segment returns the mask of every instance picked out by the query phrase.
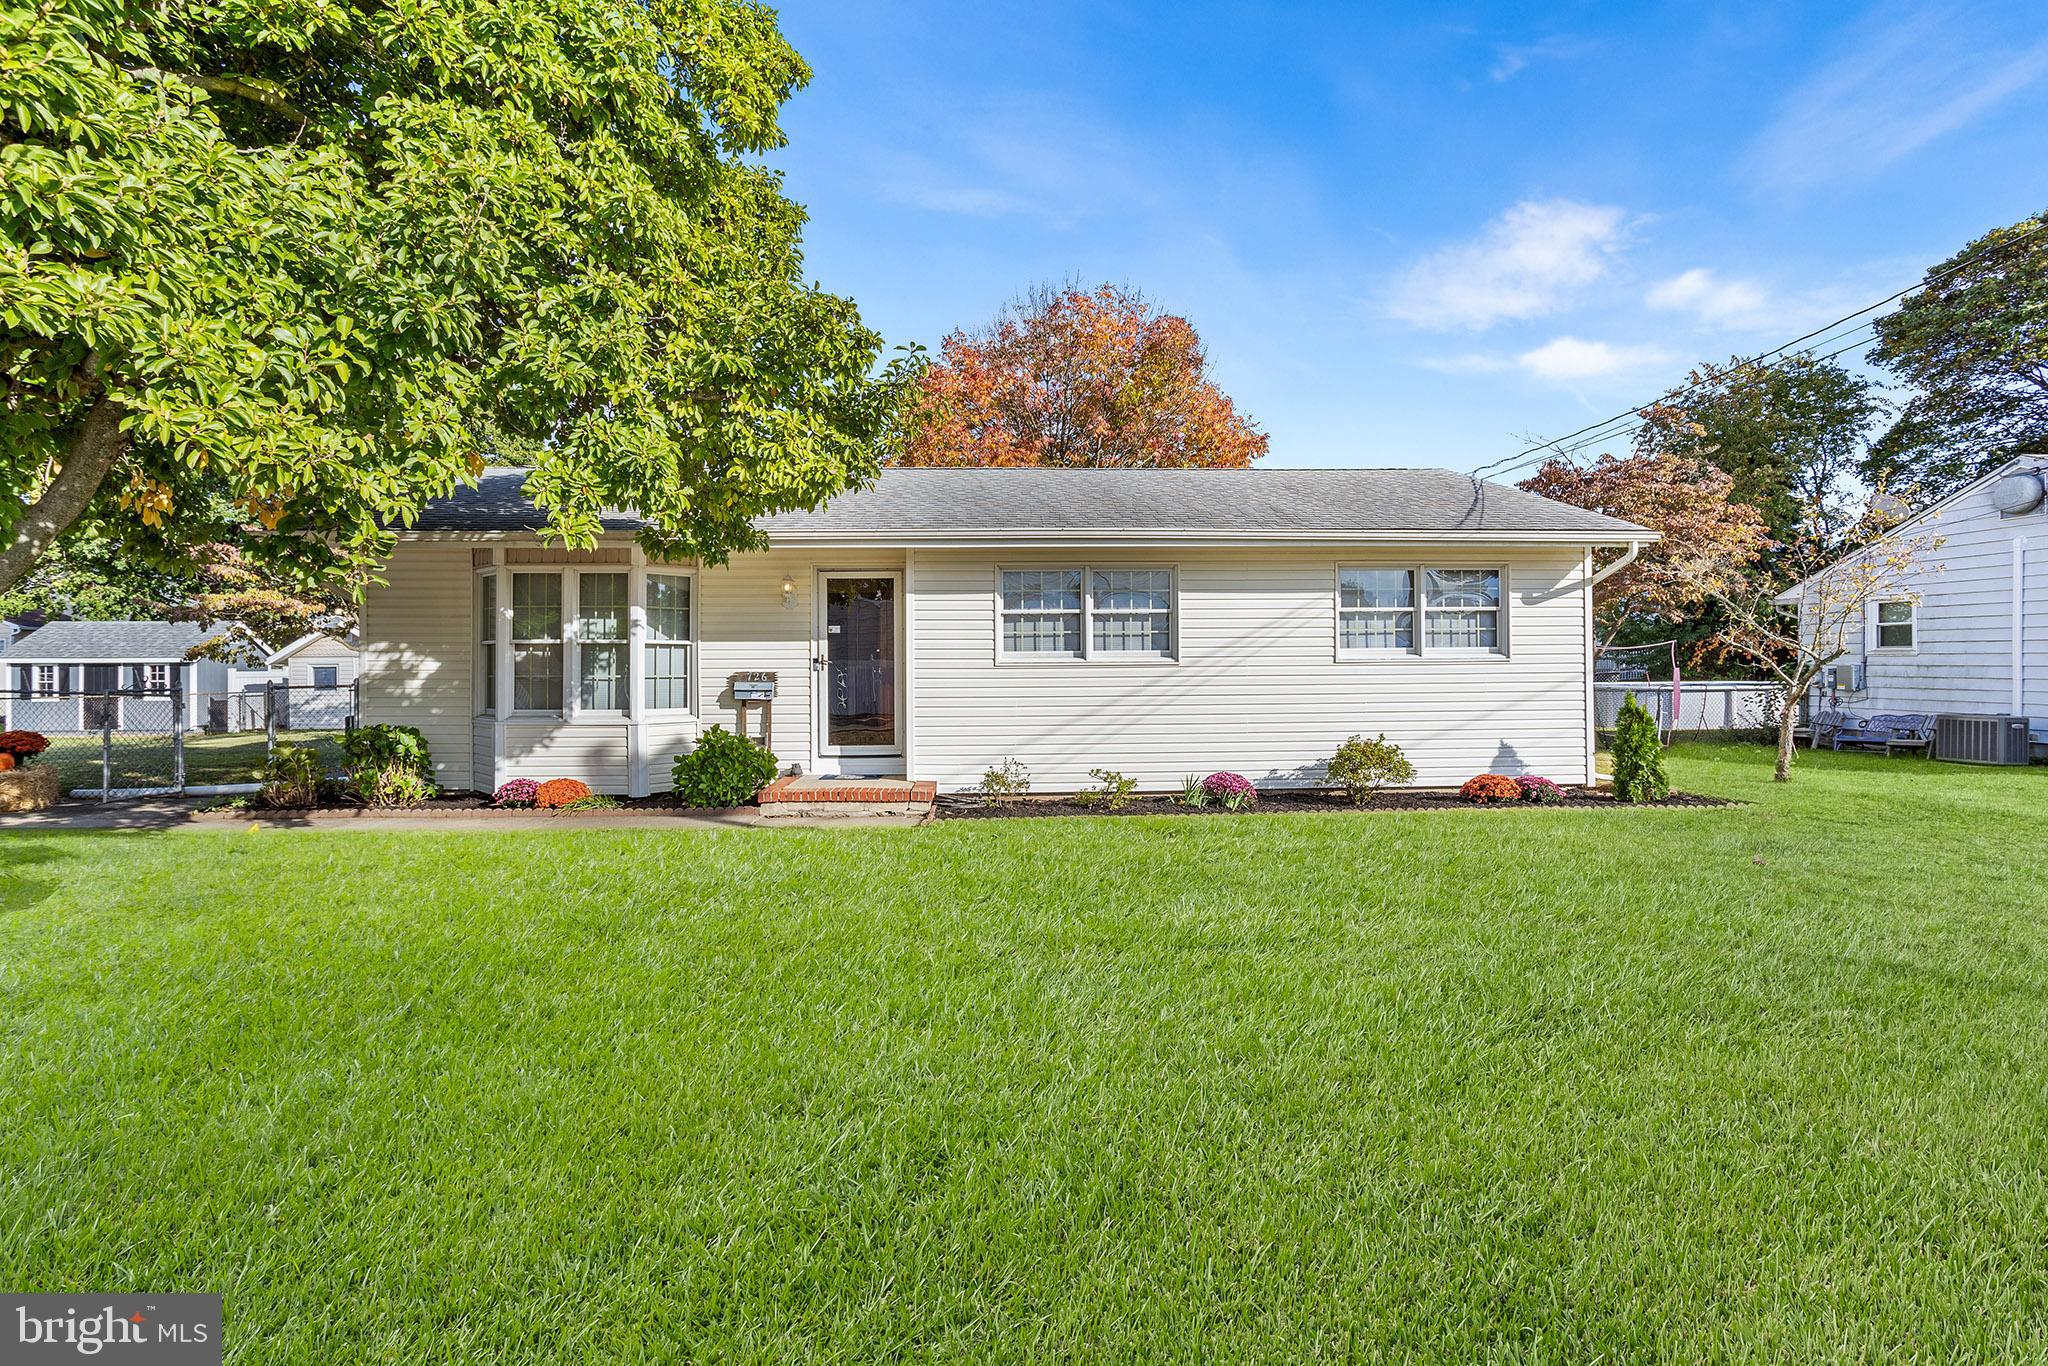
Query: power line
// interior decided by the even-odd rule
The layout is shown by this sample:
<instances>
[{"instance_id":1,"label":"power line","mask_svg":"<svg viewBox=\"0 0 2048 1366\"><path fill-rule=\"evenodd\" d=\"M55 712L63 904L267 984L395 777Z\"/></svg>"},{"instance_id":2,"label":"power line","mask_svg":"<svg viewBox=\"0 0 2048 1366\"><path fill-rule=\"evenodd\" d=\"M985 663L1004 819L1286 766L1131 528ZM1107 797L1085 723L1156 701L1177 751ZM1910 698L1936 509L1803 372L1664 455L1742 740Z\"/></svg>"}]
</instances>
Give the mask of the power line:
<instances>
[{"instance_id":1,"label":"power line","mask_svg":"<svg viewBox=\"0 0 2048 1366\"><path fill-rule=\"evenodd\" d=\"M1852 321L1962 271L1980 255L1994 255L2013 249L2048 231L2048 217L2042 223L2013 238L1986 247L1965 256L1943 271L1924 275L1919 281L1779 346L1740 361L1708 378L1675 388L1658 397L1554 439L1531 446L1470 472L1474 480L1493 471L1507 472L1527 462L1526 456L1554 449L1569 441L1639 415L1643 410L1687 397L1696 391L1784 353ZM1828 359L1841 354L1860 342L1831 353ZM1875 319L1863 325L1874 329Z\"/></svg>"}]
</instances>

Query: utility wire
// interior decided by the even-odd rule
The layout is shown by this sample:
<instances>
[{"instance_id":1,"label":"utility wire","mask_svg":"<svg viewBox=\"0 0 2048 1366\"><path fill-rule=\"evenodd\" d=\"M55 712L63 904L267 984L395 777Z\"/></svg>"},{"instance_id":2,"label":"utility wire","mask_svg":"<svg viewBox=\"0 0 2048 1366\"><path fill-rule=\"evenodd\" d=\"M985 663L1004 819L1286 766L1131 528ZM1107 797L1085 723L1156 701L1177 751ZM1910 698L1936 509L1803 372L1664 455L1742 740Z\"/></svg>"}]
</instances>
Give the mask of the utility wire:
<instances>
[{"instance_id":1,"label":"utility wire","mask_svg":"<svg viewBox=\"0 0 2048 1366\"><path fill-rule=\"evenodd\" d=\"M1995 255L2016 248L2048 231L2048 218L2041 224L2007 241L1993 244L1962 258L1945 270L1924 275L1920 280L1877 301L1767 351L1738 362L1710 378L1676 387L1656 398L1552 440L1534 445L1470 472L1474 480L1494 471L1505 473L1528 463L1527 457L1552 450L1567 442L1640 415L1643 410L1687 397L1698 390L1790 351L1794 347L1821 337L1850 322L1949 277L1972 265L1979 255ZM1831 353L1828 358L1839 355L1861 342ZM1874 318L1863 325L1874 329ZM1607 439L1596 435L1594 441Z\"/></svg>"}]
</instances>

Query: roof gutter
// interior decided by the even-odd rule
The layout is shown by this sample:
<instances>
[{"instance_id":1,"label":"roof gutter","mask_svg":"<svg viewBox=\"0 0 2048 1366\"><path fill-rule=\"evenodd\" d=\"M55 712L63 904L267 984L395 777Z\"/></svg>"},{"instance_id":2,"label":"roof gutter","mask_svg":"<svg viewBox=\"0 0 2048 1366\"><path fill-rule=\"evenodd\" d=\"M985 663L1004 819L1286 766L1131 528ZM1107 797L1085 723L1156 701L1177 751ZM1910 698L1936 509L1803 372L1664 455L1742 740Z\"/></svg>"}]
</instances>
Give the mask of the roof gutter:
<instances>
[{"instance_id":1,"label":"roof gutter","mask_svg":"<svg viewBox=\"0 0 2048 1366\"><path fill-rule=\"evenodd\" d=\"M1640 541L1633 541L1628 543L1627 552L1619 559L1595 573L1587 582L1586 586L1589 590L1597 586L1636 560L1646 542Z\"/></svg>"}]
</instances>

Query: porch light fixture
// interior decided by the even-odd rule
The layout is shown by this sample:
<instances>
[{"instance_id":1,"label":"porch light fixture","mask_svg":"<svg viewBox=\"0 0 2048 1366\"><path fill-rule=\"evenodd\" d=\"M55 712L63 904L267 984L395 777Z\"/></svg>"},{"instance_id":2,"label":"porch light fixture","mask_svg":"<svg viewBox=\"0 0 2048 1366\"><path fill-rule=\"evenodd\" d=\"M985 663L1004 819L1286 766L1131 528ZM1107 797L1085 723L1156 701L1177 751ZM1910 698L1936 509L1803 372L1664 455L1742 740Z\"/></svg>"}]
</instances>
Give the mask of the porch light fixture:
<instances>
[{"instance_id":1,"label":"porch light fixture","mask_svg":"<svg viewBox=\"0 0 2048 1366\"><path fill-rule=\"evenodd\" d=\"M780 582L784 608L794 607L795 597L795 583L792 575L785 574Z\"/></svg>"}]
</instances>

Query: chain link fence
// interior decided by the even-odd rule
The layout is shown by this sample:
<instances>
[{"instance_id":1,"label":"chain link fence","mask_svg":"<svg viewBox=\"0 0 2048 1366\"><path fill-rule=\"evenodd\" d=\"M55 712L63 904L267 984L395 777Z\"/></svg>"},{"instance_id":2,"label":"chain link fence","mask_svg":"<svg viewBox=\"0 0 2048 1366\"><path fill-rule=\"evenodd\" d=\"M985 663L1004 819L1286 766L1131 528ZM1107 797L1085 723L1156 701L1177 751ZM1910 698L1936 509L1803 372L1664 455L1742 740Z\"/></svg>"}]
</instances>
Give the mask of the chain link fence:
<instances>
[{"instance_id":1,"label":"chain link fence","mask_svg":"<svg viewBox=\"0 0 2048 1366\"><path fill-rule=\"evenodd\" d=\"M0 691L6 729L40 731L51 743L38 762L57 766L66 797L102 800L255 789L271 753L279 743L305 744L317 752L323 772L338 776L343 766L342 738L356 725L358 697L354 683L329 687L268 683L235 693L191 696L179 691L119 690Z\"/></svg>"}]
</instances>

